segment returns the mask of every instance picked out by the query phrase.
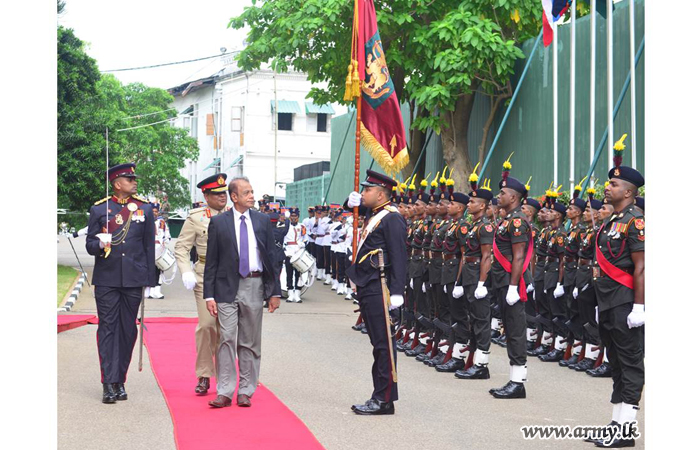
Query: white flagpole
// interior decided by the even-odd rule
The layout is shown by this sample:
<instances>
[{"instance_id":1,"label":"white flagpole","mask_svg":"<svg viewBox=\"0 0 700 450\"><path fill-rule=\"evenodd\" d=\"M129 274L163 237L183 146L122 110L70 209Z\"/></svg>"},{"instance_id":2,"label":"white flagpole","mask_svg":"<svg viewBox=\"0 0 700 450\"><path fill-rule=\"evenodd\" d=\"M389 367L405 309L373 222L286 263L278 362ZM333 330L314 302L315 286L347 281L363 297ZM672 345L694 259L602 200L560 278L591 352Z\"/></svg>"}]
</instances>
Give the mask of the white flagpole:
<instances>
[{"instance_id":1,"label":"white flagpole","mask_svg":"<svg viewBox=\"0 0 700 450\"><path fill-rule=\"evenodd\" d=\"M608 147L608 157L606 165L603 167L608 167L612 164L613 154L613 145L615 138L613 123L613 0L607 0L607 17L606 21L607 29L607 109L608 131L608 137L607 141Z\"/></svg>"},{"instance_id":2,"label":"white flagpole","mask_svg":"<svg viewBox=\"0 0 700 450\"><path fill-rule=\"evenodd\" d=\"M630 116L631 122L631 165L635 169L637 165L636 156L636 85L635 80L636 76L635 65L635 45L635 9L634 0L630 0L629 4L630 22L630 86L631 114Z\"/></svg>"},{"instance_id":3,"label":"white flagpole","mask_svg":"<svg viewBox=\"0 0 700 450\"><path fill-rule=\"evenodd\" d=\"M575 86L576 36L575 32L576 12L576 2L573 0L570 7L571 12L570 61L570 95L569 128L570 138L569 147L569 173L570 190L573 194L575 173Z\"/></svg>"},{"instance_id":4,"label":"white flagpole","mask_svg":"<svg viewBox=\"0 0 700 450\"><path fill-rule=\"evenodd\" d=\"M109 137L108 128L106 128L106 169L105 173L106 181L106 197L109 197L109 173L108 175L109 167ZM108 234L109 212L109 207L106 207L106 222L107 232Z\"/></svg>"},{"instance_id":5,"label":"white flagpole","mask_svg":"<svg viewBox=\"0 0 700 450\"><path fill-rule=\"evenodd\" d=\"M591 3L590 20L591 46L590 77L590 156L590 161L592 164L595 154L595 121L596 113L595 109L596 103L595 99L596 89L596 14L595 4Z\"/></svg>"},{"instance_id":6,"label":"white flagpole","mask_svg":"<svg viewBox=\"0 0 700 450\"><path fill-rule=\"evenodd\" d=\"M553 167L554 175L553 173L554 186L557 187L558 177L558 99L558 35L557 31L558 25L554 23L552 24L553 32L553 43L552 47L553 57Z\"/></svg>"}]
</instances>

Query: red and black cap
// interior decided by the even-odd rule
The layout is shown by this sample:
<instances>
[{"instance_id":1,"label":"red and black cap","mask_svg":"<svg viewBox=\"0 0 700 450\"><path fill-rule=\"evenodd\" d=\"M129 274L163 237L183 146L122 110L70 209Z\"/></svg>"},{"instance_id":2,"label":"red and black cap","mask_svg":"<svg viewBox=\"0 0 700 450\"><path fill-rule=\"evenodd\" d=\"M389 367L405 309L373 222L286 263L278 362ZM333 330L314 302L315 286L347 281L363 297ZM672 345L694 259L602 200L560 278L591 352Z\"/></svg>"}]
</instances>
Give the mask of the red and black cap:
<instances>
[{"instance_id":1,"label":"red and black cap","mask_svg":"<svg viewBox=\"0 0 700 450\"><path fill-rule=\"evenodd\" d=\"M108 169L108 177L110 182L114 180L119 177L123 177L136 178L135 169L136 165L133 163L126 163L114 166Z\"/></svg>"},{"instance_id":2,"label":"red and black cap","mask_svg":"<svg viewBox=\"0 0 700 450\"><path fill-rule=\"evenodd\" d=\"M360 184L365 187L382 187L387 189L391 189L392 187L397 186L397 182L390 177L371 170L367 170L366 173L367 176L365 181Z\"/></svg>"},{"instance_id":3,"label":"red and black cap","mask_svg":"<svg viewBox=\"0 0 700 450\"><path fill-rule=\"evenodd\" d=\"M524 205L528 205L534 208L538 211L542 208L542 206L539 201L536 200L530 197L529 197L525 200Z\"/></svg>"},{"instance_id":4,"label":"red and black cap","mask_svg":"<svg viewBox=\"0 0 700 450\"><path fill-rule=\"evenodd\" d=\"M450 201L460 203L466 205L469 203L469 196L466 194L458 192L452 192L450 195L449 199Z\"/></svg>"},{"instance_id":5,"label":"red and black cap","mask_svg":"<svg viewBox=\"0 0 700 450\"><path fill-rule=\"evenodd\" d=\"M550 209L552 209L557 212L561 213L562 215L566 216L567 208L567 207L564 203L554 200L550 206Z\"/></svg>"},{"instance_id":6,"label":"red and black cap","mask_svg":"<svg viewBox=\"0 0 700 450\"><path fill-rule=\"evenodd\" d=\"M502 177L501 181L499 183L499 189L508 188L520 193L523 197L527 197L528 193L527 187L521 182L515 178L509 176L512 168L512 164L510 162L510 158L514 155L514 151L503 164Z\"/></svg>"},{"instance_id":7,"label":"red and black cap","mask_svg":"<svg viewBox=\"0 0 700 450\"><path fill-rule=\"evenodd\" d=\"M198 183L197 187L201 189L203 193L217 193L226 192L228 188L226 184L227 175L224 173L218 173L206 178Z\"/></svg>"}]
</instances>

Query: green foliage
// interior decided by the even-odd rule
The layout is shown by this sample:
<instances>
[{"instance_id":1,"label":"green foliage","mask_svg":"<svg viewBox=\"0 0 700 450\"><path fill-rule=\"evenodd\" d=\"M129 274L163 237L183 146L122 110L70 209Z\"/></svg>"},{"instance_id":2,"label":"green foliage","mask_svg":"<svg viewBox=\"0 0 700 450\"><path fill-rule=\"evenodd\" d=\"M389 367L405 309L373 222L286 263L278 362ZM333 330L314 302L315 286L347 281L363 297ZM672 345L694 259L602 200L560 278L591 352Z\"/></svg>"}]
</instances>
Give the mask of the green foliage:
<instances>
[{"instance_id":1,"label":"green foliage","mask_svg":"<svg viewBox=\"0 0 700 450\"><path fill-rule=\"evenodd\" d=\"M186 135L188 131L169 126L167 122L153 126L120 132L116 130L169 119L175 116L174 110L167 111L173 98L166 91L136 83L124 86L112 75L100 75L96 62L85 53L83 44L71 30L58 26L58 122L57 126L58 158L58 207L77 212L86 212L93 203L106 195L105 168L106 148L105 131L109 127L109 153L110 165L131 161L136 163L139 176L139 192L143 195L157 195L166 191L173 209L190 204L186 178L179 175L178 170L183 167L186 159L197 160L198 148L196 140ZM157 113L127 120L130 115Z\"/></svg>"}]
</instances>

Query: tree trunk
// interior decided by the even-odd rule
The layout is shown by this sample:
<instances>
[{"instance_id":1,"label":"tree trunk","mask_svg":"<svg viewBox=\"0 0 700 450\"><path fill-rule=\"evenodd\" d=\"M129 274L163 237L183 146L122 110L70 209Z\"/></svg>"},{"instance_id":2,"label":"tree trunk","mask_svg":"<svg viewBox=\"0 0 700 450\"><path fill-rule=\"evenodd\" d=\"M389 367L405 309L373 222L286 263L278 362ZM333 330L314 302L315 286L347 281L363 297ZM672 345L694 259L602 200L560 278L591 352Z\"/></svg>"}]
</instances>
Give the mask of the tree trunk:
<instances>
[{"instance_id":1,"label":"tree trunk","mask_svg":"<svg viewBox=\"0 0 700 450\"><path fill-rule=\"evenodd\" d=\"M465 192L469 186L468 180L469 174L472 169L472 165L468 155L468 133L469 123L475 96L473 90L472 93L463 95L457 100L454 111L444 113L444 117L449 125L441 133L443 153L443 157L449 168L445 176L447 177L450 170L454 169L452 178L455 182L454 191Z\"/></svg>"},{"instance_id":2,"label":"tree trunk","mask_svg":"<svg viewBox=\"0 0 700 450\"><path fill-rule=\"evenodd\" d=\"M509 80L507 87L507 91L497 96L491 98L491 108L490 113L484 125L482 139L479 149L478 155L479 161L483 164L486 152L486 145L488 138L488 134L495 120L495 117L501 105L501 103L512 96L512 87Z\"/></svg>"}]
</instances>

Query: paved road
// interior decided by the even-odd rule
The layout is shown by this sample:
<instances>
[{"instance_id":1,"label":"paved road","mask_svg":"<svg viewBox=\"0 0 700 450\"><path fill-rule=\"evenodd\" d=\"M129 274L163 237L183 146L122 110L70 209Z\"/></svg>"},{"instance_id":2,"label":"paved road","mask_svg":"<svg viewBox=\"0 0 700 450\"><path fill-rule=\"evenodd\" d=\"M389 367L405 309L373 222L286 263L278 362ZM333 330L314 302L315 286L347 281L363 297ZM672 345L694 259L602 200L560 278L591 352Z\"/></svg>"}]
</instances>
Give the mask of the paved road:
<instances>
[{"instance_id":1,"label":"paved road","mask_svg":"<svg viewBox=\"0 0 700 450\"><path fill-rule=\"evenodd\" d=\"M398 359L400 399L395 416L373 417L355 416L350 410L351 404L363 402L371 395L371 348L368 337L350 329L355 320L354 305L318 283L306 295L302 304L283 303L279 311L264 315L261 381L301 418L326 448L336 450L354 449L437 448L446 449L485 448L593 448L590 444L574 441L525 441L519 429L524 425L603 425L610 421L611 407L608 402L612 384L610 379L597 379L530 358L526 400L496 400L487 393L489 388L503 385L508 379L508 361L504 348L492 346L491 380L464 381L436 371L401 354ZM130 399L127 404L103 405L99 402L101 391L95 344L95 326L87 326L58 335L59 449L98 448L107 441L111 449L143 448L174 449L171 419L148 364L140 374L133 363L128 384ZM172 285L163 288L166 299L146 301L147 316L196 316L192 293L184 289L178 277ZM71 313L96 313L91 289L85 287ZM58 250L59 263L75 266L73 252L63 237ZM92 259L82 250L81 263L91 273ZM75 239L76 250L84 249L84 239ZM640 414L641 428L644 433L644 417Z\"/></svg>"}]
</instances>

